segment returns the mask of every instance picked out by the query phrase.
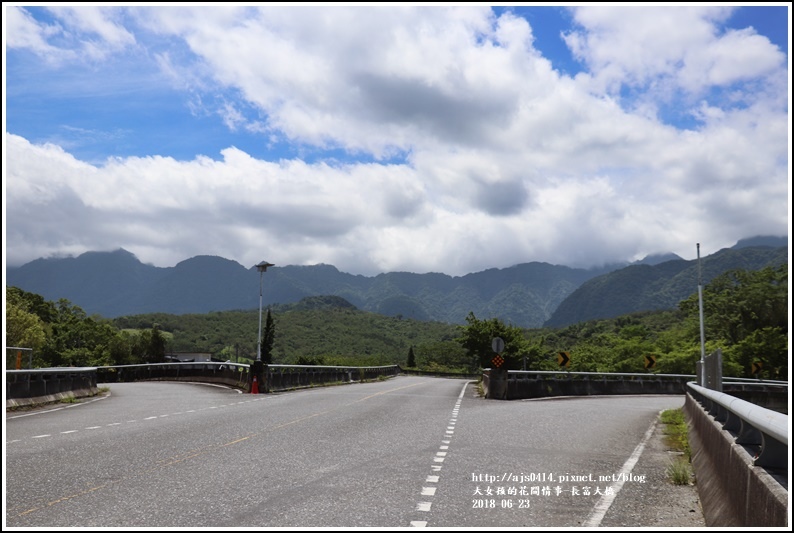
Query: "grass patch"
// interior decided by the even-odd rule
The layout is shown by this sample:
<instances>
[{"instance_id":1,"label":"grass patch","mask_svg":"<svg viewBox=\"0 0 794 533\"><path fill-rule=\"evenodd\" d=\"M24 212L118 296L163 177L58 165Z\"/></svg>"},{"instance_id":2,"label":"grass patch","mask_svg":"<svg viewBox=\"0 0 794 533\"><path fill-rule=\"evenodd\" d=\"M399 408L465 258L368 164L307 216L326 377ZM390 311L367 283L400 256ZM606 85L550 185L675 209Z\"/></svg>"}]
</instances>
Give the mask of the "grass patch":
<instances>
[{"instance_id":1,"label":"grass patch","mask_svg":"<svg viewBox=\"0 0 794 533\"><path fill-rule=\"evenodd\" d=\"M77 403L77 400L75 396L71 395L65 397L60 400L61 403Z\"/></svg>"},{"instance_id":2,"label":"grass patch","mask_svg":"<svg viewBox=\"0 0 794 533\"><path fill-rule=\"evenodd\" d=\"M682 458L673 460L667 468L666 472L671 482L676 485L687 485L691 484L692 476L691 466L688 461L687 461Z\"/></svg>"},{"instance_id":3,"label":"grass patch","mask_svg":"<svg viewBox=\"0 0 794 533\"><path fill-rule=\"evenodd\" d=\"M665 437L665 443L673 450L684 453L687 461L691 461L691 451L688 440L687 427L682 408L663 411L660 418L661 422L666 425L663 430Z\"/></svg>"},{"instance_id":4,"label":"grass patch","mask_svg":"<svg viewBox=\"0 0 794 533\"><path fill-rule=\"evenodd\" d=\"M693 475L691 467L691 449L689 445L686 421L683 413L683 409L678 409L666 410L661 413L660 420L664 425L663 432L665 436L665 442L668 447L674 451L681 453L683 456L673 460L667 469L667 475L671 482L676 485L687 485L691 484Z\"/></svg>"}]
</instances>

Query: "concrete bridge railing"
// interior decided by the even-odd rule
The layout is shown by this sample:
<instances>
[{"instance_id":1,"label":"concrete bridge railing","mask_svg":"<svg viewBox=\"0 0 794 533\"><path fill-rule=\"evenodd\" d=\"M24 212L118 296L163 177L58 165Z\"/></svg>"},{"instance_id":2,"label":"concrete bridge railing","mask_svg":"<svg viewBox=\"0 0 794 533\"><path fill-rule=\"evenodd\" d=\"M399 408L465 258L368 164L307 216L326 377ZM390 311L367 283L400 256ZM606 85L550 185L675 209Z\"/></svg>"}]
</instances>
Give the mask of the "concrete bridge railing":
<instances>
[{"instance_id":1,"label":"concrete bridge railing","mask_svg":"<svg viewBox=\"0 0 794 533\"><path fill-rule=\"evenodd\" d=\"M707 526L741 527L788 526L788 416L750 403L731 395L689 383L684 408L689 428L688 434L692 453L692 462L697 478L697 484Z\"/></svg>"},{"instance_id":2,"label":"concrete bridge railing","mask_svg":"<svg viewBox=\"0 0 794 533\"><path fill-rule=\"evenodd\" d=\"M170 363L159 363L107 366L97 367L98 382L109 383L156 380L179 381L197 381L222 384L239 388L247 388L250 380L249 365L231 363L209 362L174 362Z\"/></svg>"},{"instance_id":3,"label":"concrete bridge railing","mask_svg":"<svg viewBox=\"0 0 794 533\"><path fill-rule=\"evenodd\" d=\"M484 369L482 377L485 397L508 400L561 396L577 396L623 394L685 394L686 384L694 379L694 375L668 374L647 374L603 372L528 371Z\"/></svg>"},{"instance_id":4,"label":"concrete bridge railing","mask_svg":"<svg viewBox=\"0 0 794 533\"><path fill-rule=\"evenodd\" d=\"M381 377L398 375L399 367L395 365L368 367L305 365L266 365L264 375L267 391L278 391L336 383L347 383L377 379Z\"/></svg>"},{"instance_id":5,"label":"concrete bridge railing","mask_svg":"<svg viewBox=\"0 0 794 533\"><path fill-rule=\"evenodd\" d=\"M79 368L53 368L6 371L6 407L15 407L59 401L68 397L84 397L98 393L97 383L109 383L158 380L173 381L193 381L222 384L248 391L252 391L253 365L233 363L209 362L173 362ZM337 383L365 381L398 374L400 370L397 365L369 367L297 365L266 365L257 388L260 392L279 391Z\"/></svg>"},{"instance_id":6,"label":"concrete bridge railing","mask_svg":"<svg viewBox=\"0 0 794 533\"><path fill-rule=\"evenodd\" d=\"M40 403L55 402L71 397L78 397L89 396L97 393L97 369L93 367L66 367L62 368L54 368L19 370L6 370L6 407L16 407Z\"/></svg>"},{"instance_id":7,"label":"concrete bridge railing","mask_svg":"<svg viewBox=\"0 0 794 533\"><path fill-rule=\"evenodd\" d=\"M634 374L551 371L496 371L487 368L483 373L483 387L486 397L505 400L567 395L625 394L685 394L684 411L687 419L693 466L707 526L748 527L775 527L788 525L788 382L764 381L746 378L730 378L720 382L721 392L696 385L694 375ZM752 404L740 397L753 398Z\"/></svg>"},{"instance_id":8,"label":"concrete bridge railing","mask_svg":"<svg viewBox=\"0 0 794 533\"><path fill-rule=\"evenodd\" d=\"M623 373L609 372L530 371L505 370L484 369L482 374L483 386L486 397L507 400L559 396L581 396L611 394L686 394L688 383L695 381L696 375L682 374ZM788 382L747 378L731 377L720 383L724 392L778 412L787 413L788 403Z\"/></svg>"},{"instance_id":9,"label":"concrete bridge railing","mask_svg":"<svg viewBox=\"0 0 794 533\"><path fill-rule=\"evenodd\" d=\"M254 373L253 365L235 363L205 362L183 362L181 363L160 363L103 367L98 367L99 381L106 382L156 380L175 380L220 383L251 392ZM342 383L375 379L383 375L394 375L400 371L397 365L374 367L329 366L311 365L262 365L261 379L257 384L258 392L273 392L333 383Z\"/></svg>"}]
</instances>

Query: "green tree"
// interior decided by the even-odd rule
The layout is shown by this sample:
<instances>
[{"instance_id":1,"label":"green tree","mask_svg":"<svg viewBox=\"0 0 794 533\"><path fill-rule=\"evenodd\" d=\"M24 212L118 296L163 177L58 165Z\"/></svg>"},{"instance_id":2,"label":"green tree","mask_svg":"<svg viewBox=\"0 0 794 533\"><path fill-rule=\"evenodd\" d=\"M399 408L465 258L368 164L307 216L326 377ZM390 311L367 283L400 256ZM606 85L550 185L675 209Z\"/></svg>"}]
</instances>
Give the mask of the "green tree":
<instances>
[{"instance_id":1,"label":"green tree","mask_svg":"<svg viewBox=\"0 0 794 533\"><path fill-rule=\"evenodd\" d=\"M6 287L6 291L7 303L12 303L20 308L39 317L43 323L48 324L54 322L56 317L55 305L51 302L45 301L43 297L37 294L28 292L16 287Z\"/></svg>"},{"instance_id":2,"label":"green tree","mask_svg":"<svg viewBox=\"0 0 794 533\"><path fill-rule=\"evenodd\" d=\"M715 277L703 290L703 304L704 326L707 337L724 340L729 345L735 345L756 330L769 327L780 328L786 335L788 331L788 264L783 264L776 268L768 267L758 271L732 270ZM680 307L690 319L698 317L699 305L697 293L680 303Z\"/></svg>"},{"instance_id":3,"label":"green tree","mask_svg":"<svg viewBox=\"0 0 794 533\"><path fill-rule=\"evenodd\" d=\"M44 345L46 341L46 336L45 325L39 316L26 310L23 302L7 296L6 307L6 319L5 323L6 341L7 346L31 348L35 351Z\"/></svg>"},{"instance_id":4,"label":"green tree","mask_svg":"<svg viewBox=\"0 0 794 533\"><path fill-rule=\"evenodd\" d=\"M546 339L545 335L540 335L536 337L534 342L527 341L524 346L524 350L520 354L522 360L521 363L521 368L524 369L524 363L526 363L526 370L539 370L543 369L544 363L542 350Z\"/></svg>"},{"instance_id":5,"label":"green tree","mask_svg":"<svg viewBox=\"0 0 794 533\"><path fill-rule=\"evenodd\" d=\"M415 368L416 366L416 361L413 347L412 345L409 349L406 365L409 368Z\"/></svg>"},{"instance_id":6,"label":"green tree","mask_svg":"<svg viewBox=\"0 0 794 533\"><path fill-rule=\"evenodd\" d=\"M297 359L295 364L300 365L322 366L326 364L324 356L310 357L301 355ZM333 362L328 364L334 364Z\"/></svg>"},{"instance_id":7,"label":"green tree","mask_svg":"<svg viewBox=\"0 0 794 533\"><path fill-rule=\"evenodd\" d=\"M467 326L459 326L460 336L457 340L466 351L467 355L478 360L481 367L492 367L492 359L497 355L493 352L492 343L495 337L501 337L505 344L504 351L500 354L506 361L502 368L515 369L520 368L519 360L521 355L526 352L526 344L521 328L507 325L497 318L492 318L488 320L478 320L472 311L466 318Z\"/></svg>"},{"instance_id":8,"label":"green tree","mask_svg":"<svg viewBox=\"0 0 794 533\"><path fill-rule=\"evenodd\" d=\"M86 324L87 316L81 308L73 305L67 299L59 299L55 306L55 310L47 342L41 351L46 366L85 366L85 360L90 356L89 346L90 342L90 324Z\"/></svg>"},{"instance_id":9,"label":"green tree","mask_svg":"<svg viewBox=\"0 0 794 533\"><path fill-rule=\"evenodd\" d=\"M273 349L275 342L275 324L270 310L268 308L265 322L265 326L263 331L261 343L261 359L264 364L272 364L273 360Z\"/></svg>"},{"instance_id":10,"label":"green tree","mask_svg":"<svg viewBox=\"0 0 794 533\"><path fill-rule=\"evenodd\" d=\"M49 317L50 321L46 329L46 340L40 351L41 356L37 364L44 366L104 366L112 364L119 358L123 360L128 350L124 345L126 339L109 321L97 316L89 316L79 307L64 299L60 299L52 308L52 313L47 312L43 315ZM39 306L41 310L46 310L48 306Z\"/></svg>"},{"instance_id":11,"label":"green tree","mask_svg":"<svg viewBox=\"0 0 794 533\"><path fill-rule=\"evenodd\" d=\"M111 365L120 365L133 364L132 353L132 341L130 333L119 331L110 339L109 348Z\"/></svg>"},{"instance_id":12,"label":"green tree","mask_svg":"<svg viewBox=\"0 0 794 533\"><path fill-rule=\"evenodd\" d=\"M788 372L788 337L778 328L763 328L753 332L734 346L726 349L723 358L735 361L737 368L734 373L750 377L752 372L752 364L758 361L762 363L761 376L770 379L786 379Z\"/></svg>"},{"instance_id":13,"label":"green tree","mask_svg":"<svg viewBox=\"0 0 794 533\"><path fill-rule=\"evenodd\" d=\"M417 367L425 370L442 371L455 371L466 370L470 368L472 359L463 348L460 343L453 340L444 340L440 341L424 342L415 347L414 352Z\"/></svg>"},{"instance_id":14,"label":"green tree","mask_svg":"<svg viewBox=\"0 0 794 533\"><path fill-rule=\"evenodd\" d=\"M165 360L166 340L160 329L160 324L153 324L149 338L149 344L147 352L147 362L161 362Z\"/></svg>"},{"instance_id":15,"label":"green tree","mask_svg":"<svg viewBox=\"0 0 794 533\"><path fill-rule=\"evenodd\" d=\"M723 350L724 375L749 375L753 361L765 362L764 376L787 375L788 357L788 264L783 264L775 268L769 267L756 271L735 270L726 272L716 277L703 290L704 331L707 343ZM691 339L699 339L699 303L696 294L680 303L680 308L685 315L685 320Z\"/></svg>"},{"instance_id":16,"label":"green tree","mask_svg":"<svg viewBox=\"0 0 794 533\"><path fill-rule=\"evenodd\" d=\"M131 361L135 364L151 362L149 355L149 349L151 345L151 329L142 329L130 335L130 343Z\"/></svg>"}]
</instances>

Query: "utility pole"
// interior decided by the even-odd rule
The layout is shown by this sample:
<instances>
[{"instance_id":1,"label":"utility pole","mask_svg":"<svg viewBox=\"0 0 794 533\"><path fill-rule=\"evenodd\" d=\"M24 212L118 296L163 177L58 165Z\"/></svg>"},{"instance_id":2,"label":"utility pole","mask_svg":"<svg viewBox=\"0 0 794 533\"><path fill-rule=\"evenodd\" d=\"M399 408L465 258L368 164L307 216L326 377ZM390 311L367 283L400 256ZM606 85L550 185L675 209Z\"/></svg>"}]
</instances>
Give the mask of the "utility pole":
<instances>
[{"instance_id":1,"label":"utility pole","mask_svg":"<svg viewBox=\"0 0 794 533\"><path fill-rule=\"evenodd\" d=\"M701 371L701 381L700 386L705 387L708 381L706 378L705 355L705 340L704 329L703 306L702 283L702 277L700 261L700 244L697 242L697 255L698 277L698 290L699 310L700 332L701 357L700 361Z\"/></svg>"}]
</instances>

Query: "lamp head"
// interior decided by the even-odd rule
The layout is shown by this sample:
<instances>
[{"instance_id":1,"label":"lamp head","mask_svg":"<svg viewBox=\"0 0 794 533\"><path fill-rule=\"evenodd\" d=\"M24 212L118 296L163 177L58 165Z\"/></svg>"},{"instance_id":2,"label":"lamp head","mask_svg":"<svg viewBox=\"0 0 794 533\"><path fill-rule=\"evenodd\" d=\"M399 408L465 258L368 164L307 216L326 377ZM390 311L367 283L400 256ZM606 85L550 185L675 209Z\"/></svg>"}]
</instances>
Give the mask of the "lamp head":
<instances>
[{"instance_id":1,"label":"lamp head","mask_svg":"<svg viewBox=\"0 0 794 533\"><path fill-rule=\"evenodd\" d=\"M262 272L266 272L267 268L276 265L266 262L268 261L263 261L255 266L260 273Z\"/></svg>"}]
</instances>

